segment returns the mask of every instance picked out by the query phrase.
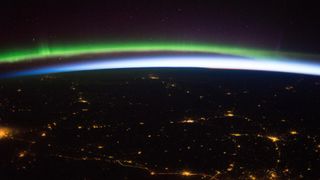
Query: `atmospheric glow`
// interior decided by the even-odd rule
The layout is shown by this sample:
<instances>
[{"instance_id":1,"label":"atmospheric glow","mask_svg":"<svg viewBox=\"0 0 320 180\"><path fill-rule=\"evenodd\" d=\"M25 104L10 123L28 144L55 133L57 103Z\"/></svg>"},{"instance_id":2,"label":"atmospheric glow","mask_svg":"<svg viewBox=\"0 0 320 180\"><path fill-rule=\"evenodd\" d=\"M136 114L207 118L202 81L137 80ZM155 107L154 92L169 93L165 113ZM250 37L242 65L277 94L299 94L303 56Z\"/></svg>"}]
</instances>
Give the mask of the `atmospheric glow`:
<instances>
[{"instance_id":1,"label":"atmospheric glow","mask_svg":"<svg viewBox=\"0 0 320 180\"><path fill-rule=\"evenodd\" d=\"M58 65L29 70L25 70L13 73L6 74L3 76L12 77L19 76L34 75L69 72L94 70L109 69L145 68L198 68L219 69L242 70L249 70L264 71L279 72L303 74L320 76L320 64L318 63L291 61L279 60L257 59L230 57L203 55L192 55L188 56L167 56L131 58L98 60L89 60L84 62L72 63L62 65Z\"/></svg>"}]
</instances>

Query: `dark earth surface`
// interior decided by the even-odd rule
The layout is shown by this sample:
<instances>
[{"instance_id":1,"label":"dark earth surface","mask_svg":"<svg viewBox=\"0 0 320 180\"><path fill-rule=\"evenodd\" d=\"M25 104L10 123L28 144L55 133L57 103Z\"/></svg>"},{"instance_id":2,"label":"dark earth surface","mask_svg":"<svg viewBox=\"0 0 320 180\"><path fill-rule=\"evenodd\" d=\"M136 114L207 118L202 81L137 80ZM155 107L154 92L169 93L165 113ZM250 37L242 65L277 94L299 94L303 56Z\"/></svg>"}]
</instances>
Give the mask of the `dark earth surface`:
<instances>
[{"instance_id":1,"label":"dark earth surface","mask_svg":"<svg viewBox=\"0 0 320 180\"><path fill-rule=\"evenodd\" d=\"M34 178L41 179L235 179L318 179L320 175L320 123L320 81L320 77L278 73L247 71L234 71L187 69L137 69L87 72L27 77L0 80L0 131L8 131L0 137L0 179L9 179Z\"/></svg>"}]
</instances>

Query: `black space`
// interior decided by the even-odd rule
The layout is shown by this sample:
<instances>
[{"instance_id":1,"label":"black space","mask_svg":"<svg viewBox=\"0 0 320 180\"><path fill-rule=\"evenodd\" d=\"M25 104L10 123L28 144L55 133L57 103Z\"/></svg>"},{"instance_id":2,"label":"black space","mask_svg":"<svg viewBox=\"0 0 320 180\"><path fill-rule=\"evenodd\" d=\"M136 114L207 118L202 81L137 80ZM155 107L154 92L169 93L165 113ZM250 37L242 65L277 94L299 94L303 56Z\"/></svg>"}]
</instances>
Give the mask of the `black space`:
<instances>
[{"instance_id":1,"label":"black space","mask_svg":"<svg viewBox=\"0 0 320 180\"><path fill-rule=\"evenodd\" d=\"M267 48L274 50L286 50L316 53L320 50L318 44L319 38L318 34L319 30L318 11L316 2L308 1L286 1L282 0L274 1L101 1L97 2L93 1L24 1L1 1L0 12L0 47L13 47L34 44L71 41L118 40L179 40L188 40L206 42L216 42Z\"/></svg>"}]
</instances>

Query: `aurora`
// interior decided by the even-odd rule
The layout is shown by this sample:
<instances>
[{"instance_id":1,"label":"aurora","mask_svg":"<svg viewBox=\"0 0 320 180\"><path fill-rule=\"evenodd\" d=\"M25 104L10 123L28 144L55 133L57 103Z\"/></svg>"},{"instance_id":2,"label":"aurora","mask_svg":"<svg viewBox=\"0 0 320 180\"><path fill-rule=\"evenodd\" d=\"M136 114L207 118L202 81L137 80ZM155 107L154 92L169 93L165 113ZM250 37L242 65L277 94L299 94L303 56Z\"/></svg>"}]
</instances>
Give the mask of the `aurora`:
<instances>
[{"instance_id":1,"label":"aurora","mask_svg":"<svg viewBox=\"0 0 320 180\"><path fill-rule=\"evenodd\" d=\"M43 44L39 46L31 48L20 48L5 50L0 50L0 63L12 63L39 60L49 58L57 58L77 56L113 53L140 52L155 52L159 51L176 52L185 52L208 53L212 53L245 57L252 58L261 58L284 59L319 59L319 56L311 54L300 53L294 52L274 51L242 46L235 46L222 44L187 42L174 41L170 42L161 41L157 42L113 42L103 43L99 42L91 43L74 43L66 44L68 43L54 44Z\"/></svg>"}]
</instances>

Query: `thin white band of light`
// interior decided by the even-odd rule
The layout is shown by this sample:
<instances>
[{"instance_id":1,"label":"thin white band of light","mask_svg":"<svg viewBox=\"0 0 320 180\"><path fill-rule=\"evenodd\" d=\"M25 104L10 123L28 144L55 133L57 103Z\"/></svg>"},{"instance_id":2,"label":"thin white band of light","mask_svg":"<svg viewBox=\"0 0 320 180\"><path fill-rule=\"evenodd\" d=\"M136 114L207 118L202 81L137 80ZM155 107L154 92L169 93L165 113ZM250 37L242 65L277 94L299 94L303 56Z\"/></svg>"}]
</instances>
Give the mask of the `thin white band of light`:
<instances>
[{"instance_id":1,"label":"thin white band of light","mask_svg":"<svg viewBox=\"0 0 320 180\"><path fill-rule=\"evenodd\" d=\"M208 56L194 56L171 56L149 57L139 57L119 59L112 59L88 61L68 64L45 67L37 69L20 71L10 74L13 76L19 76L32 75L56 73L80 71L111 69L141 68L198 68L221 69L244 70L267 71L313 75L320 76L320 63L299 61L282 60L252 59L232 57Z\"/></svg>"}]
</instances>

